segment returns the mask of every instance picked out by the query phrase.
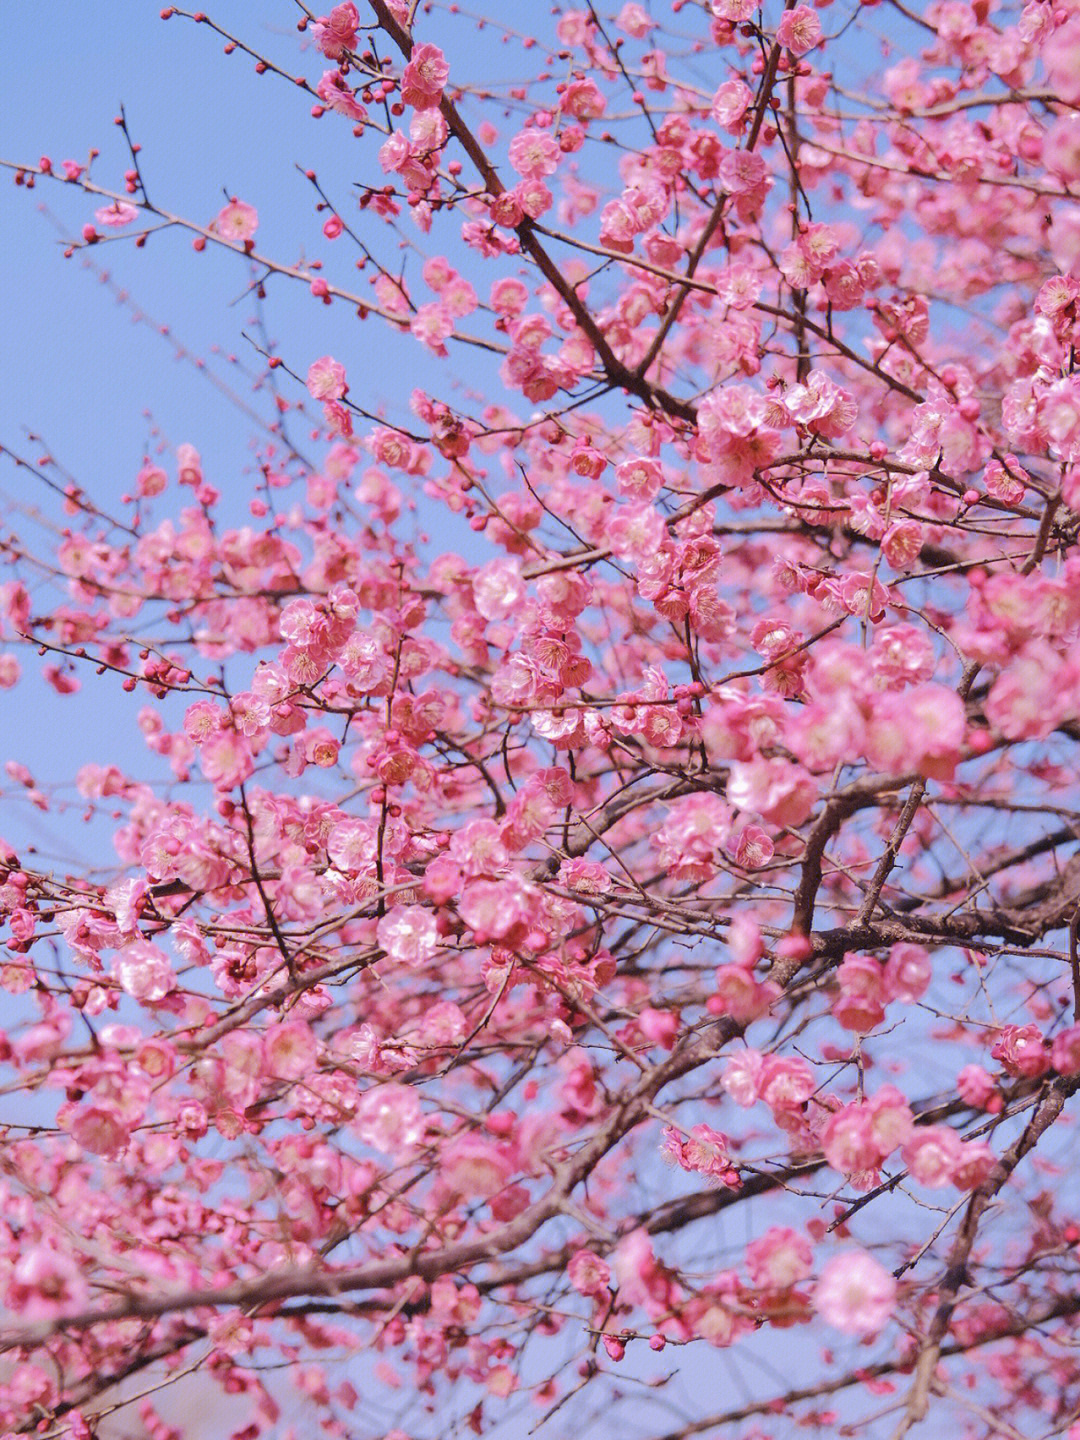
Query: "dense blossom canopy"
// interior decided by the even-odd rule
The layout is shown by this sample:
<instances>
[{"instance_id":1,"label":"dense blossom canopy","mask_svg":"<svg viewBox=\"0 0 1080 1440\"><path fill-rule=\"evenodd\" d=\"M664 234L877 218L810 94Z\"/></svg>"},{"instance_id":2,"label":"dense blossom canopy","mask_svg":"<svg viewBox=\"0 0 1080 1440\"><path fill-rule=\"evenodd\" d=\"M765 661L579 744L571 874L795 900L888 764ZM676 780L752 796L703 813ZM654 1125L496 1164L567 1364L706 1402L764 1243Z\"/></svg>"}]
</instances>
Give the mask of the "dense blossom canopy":
<instances>
[{"instance_id":1,"label":"dense blossom canopy","mask_svg":"<svg viewBox=\"0 0 1080 1440\"><path fill-rule=\"evenodd\" d=\"M352 132L352 173L314 171L296 259L264 250L265 207L208 183L204 214L173 213L123 116L131 169L13 155L6 169L70 216L73 251L175 243L230 253L269 303L288 284L310 289L311 349L261 359L278 401L254 479L214 473L211 434L149 456L114 494L20 453L20 485L61 493L64 512L52 551L4 528L0 684L107 688L154 753L123 768L80 757L77 790L115 849L76 875L36 863L12 832L2 848L4 1034L0 1035L0 1436L184 1438L193 1405L235 1440L320 1433L343 1440L541 1433L786 1440L790 1434L1080 1436L1080 1189L1069 1169L1070 1122L1080 1081L1080 369L1080 6L1076 0L791 3L730 0L536 6L537 35L508 34L506 71L476 74L475 17L401 0L356 0L322 14L277 0L252 9L299 22L291 53L170 5L161 41L190 21L263 73L267 96ZM417 387L384 413L366 393L366 359L388 330L414 347ZM355 313L353 345L327 354L318 329L327 305ZM49 806L8 736L8 778ZM303 446L279 421L307 416Z\"/></svg>"}]
</instances>

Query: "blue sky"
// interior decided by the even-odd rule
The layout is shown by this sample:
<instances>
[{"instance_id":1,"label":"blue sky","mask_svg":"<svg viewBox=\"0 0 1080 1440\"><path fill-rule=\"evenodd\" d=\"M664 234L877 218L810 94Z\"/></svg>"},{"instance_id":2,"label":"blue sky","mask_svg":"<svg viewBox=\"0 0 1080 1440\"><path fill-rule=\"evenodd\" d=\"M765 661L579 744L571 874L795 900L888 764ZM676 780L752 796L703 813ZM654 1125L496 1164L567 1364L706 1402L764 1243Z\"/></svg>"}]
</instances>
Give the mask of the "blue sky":
<instances>
[{"instance_id":1,"label":"blue sky","mask_svg":"<svg viewBox=\"0 0 1080 1440\"><path fill-rule=\"evenodd\" d=\"M190 442L201 452L207 479L223 492L222 512L233 524L246 521L254 440L267 438L206 375L211 374L265 421L275 418L270 396L251 390L263 363L243 334L265 332L301 375L314 358L329 351L345 359L370 408L400 409L418 375L417 347L411 339L364 330L343 305L324 309L299 285L275 283L259 315L244 262L220 252L192 253L190 235L157 233L141 252L128 240L110 241L63 259L63 240L92 218L93 200L55 183L17 190L7 173L0 208L0 331L5 337L4 385L0 388L0 443L32 460L49 452L100 505L118 507L147 454L158 453L169 469L178 442ZM370 169L370 153L361 165L350 129L336 117L312 120L309 97L277 76L257 76L250 56L224 54L221 38L185 19L160 20L158 5L142 0L91 1L66 10L60 44L43 31L40 5L21 2L5 6L5 116L1 149L6 160L85 160L91 146L101 151L92 174L103 186L121 188L129 154L114 118L123 104L149 193L163 207L205 225L233 193L258 207L260 247L289 263L323 255L348 277L353 261L324 241L311 187L295 167L316 168L338 201L349 203L351 181ZM117 762L138 776L154 772L134 723L143 698L121 696L116 679L88 676L80 695L62 700L29 676L18 688L0 693L1 761L17 757L42 779L59 780L88 759ZM250 0L225 0L212 8L213 19L286 68L316 79L326 62L302 47L291 4L251 6ZM41 552L47 537L24 513L40 507L48 523L65 523L46 488L0 457L0 506ZM0 832L22 845L26 832L57 853L73 849L72 827L6 803ZM303 393L283 376L283 394L294 400ZM292 421L294 438L306 440L310 426Z\"/></svg>"},{"instance_id":2,"label":"blue sky","mask_svg":"<svg viewBox=\"0 0 1080 1440\"><path fill-rule=\"evenodd\" d=\"M449 365L429 361L415 341L371 320L361 328L349 306L320 306L302 285L275 279L261 309L249 289L251 274L240 258L212 249L194 255L190 235L172 230L154 234L142 251L121 237L63 257L64 241L92 219L97 201L57 182L17 190L7 172L0 207L0 331L7 339L0 407L0 443L33 461L47 452L102 506L118 508L147 454L171 467L177 443L191 442L201 454L207 479L223 492L221 514L230 524L246 523L255 445L267 438L259 423L275 418L271 395L252 387L264 364L244 334L270 341L299 375L318 356L332 352L348 366L353 394L369 410L404 419L411 388L428 377L443 395L455 386L484 392L483 365L474 351L457 351ZM233 194L258 208L258 248L287 264L322 258L336 282L365 289L347 240L326 241L305 170L313 168L344 216L375 232L380 255L393 257L393 237L355 208L353 181L382 177L374 158L381 136L357 140L341 117L311 118L311 97L278 75L257 76L251 56L224 53L222 37L179 16L164 23L150 0L89 0L65 10L60 44L43 31L40 5L18 0L5 6L5 114L0 154L13 161L85 159L95 147L94 180L121 190L130 155L114 119L123 105L151 199L176 214L206 225ZM42 781L59 781L89 759L118 763L137 777L159 773L134 724L145 697L120 695L117 679L86 674L81 694L61 700L34 679L31 656L22 685L0 695L0 762L17 757ZM535 6L517 0L498 6L499 23L479 31L473 18L435 11L424 32L444 43L459 75L482 74L512 85L536 69L536 58L519 44ZM223 0L208 11L217 23L289 72L316 80L327 63L296 30L296 6ZM40 554L55 542L25 514L40 509L47 525L69 524L43 485L0 456L0 508ZM55 856L81 850L78 828L7 802L0 833L21 846L28 834ZM407 250L423 237L404 219L405 262L417 273L421 259ZM440 513L440 543L469 546ZM290 417L292 439L307 444L311 425ZM301 386L281 375L282 394L303 399ZM6 797L23 793L0 778ZM255 416L241 414L228 390Z\"/></svg>"}]
</instances>

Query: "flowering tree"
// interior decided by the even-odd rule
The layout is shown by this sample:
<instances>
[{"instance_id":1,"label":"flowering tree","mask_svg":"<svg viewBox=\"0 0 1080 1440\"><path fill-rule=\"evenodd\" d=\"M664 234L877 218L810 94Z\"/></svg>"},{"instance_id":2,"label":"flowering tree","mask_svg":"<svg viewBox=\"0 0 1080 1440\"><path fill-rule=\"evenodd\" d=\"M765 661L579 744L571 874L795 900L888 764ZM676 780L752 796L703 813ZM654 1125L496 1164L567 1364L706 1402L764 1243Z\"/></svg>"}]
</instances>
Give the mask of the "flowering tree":
<instances>
[{"instance_id":1,"label":"flowering tree","mask_svg":"<svg viewBox=\"0 0 1080 1440\"><path fill-rule=\"evenodd\" d=\"M605 1432L779 1440L795 1430L900 1437L923 1423L969 1437L1080 1435L1080 1195L1068 1172L1070 1102L1080 1084L1080 651L1080 4L939 0L925 7L720 0L536 10L544 34L513 36L529 76L472 73L469 17L395 0L338 4L326 16L281 2L299 30L291 60L171 5L162 18L197 23L356 143L353 175L309 174L321 261L285 262L260 248L258 213L242 194L192 220L164 208L132 135L126 176L59 159L7 161L17 186L54 189L76 227L68 253L185 231L195 250L231 251L256 288L309 287L313 336L325 306L356 311L351 350L263 356L279 412L309 414L319 433L305 449L277 421L236 524L238 477L211 474L193 442L148 458L120 494L97 493L20 454L22 480L61 493L65 527L52 554L6 530L1 681L57 688L110 687L161 766L156 784L84 758L78 793L113 834L114 868L64 876L3 846L4 1125L0 1147L0 1430L11 1436L186 1435L170 1393L181 1377L245 1439L287 1434L286 1394L303 1396L304 1432L343 1437ZM392 414L372 412L361 361L386 329L414 344L422 383ZM886 20L896 49L875 71L865 46ZM743 1384L729 1395L714 1382L729 1346Z\"/></svg>"}]
</instances>

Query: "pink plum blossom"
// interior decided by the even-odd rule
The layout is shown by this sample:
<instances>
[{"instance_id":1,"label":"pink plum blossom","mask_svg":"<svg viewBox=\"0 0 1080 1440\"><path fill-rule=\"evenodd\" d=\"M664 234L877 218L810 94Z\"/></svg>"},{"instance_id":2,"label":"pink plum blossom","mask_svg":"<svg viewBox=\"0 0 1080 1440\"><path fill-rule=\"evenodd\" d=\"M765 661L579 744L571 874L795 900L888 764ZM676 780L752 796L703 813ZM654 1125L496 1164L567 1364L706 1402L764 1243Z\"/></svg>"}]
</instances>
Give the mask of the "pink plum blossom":
<instances>
[{"instance_id":1,"label":"pink plum blossom","mask_svg":"<svg viewBox=\"0 0 1080 1440\"><path fill-rule=\"evenodd\" d=\"M809 6L800 4L786 11L777 28L776 35L777 42L785 47L797 56L805 55L817 44L822 32L820 19Z\"/></svg>"},{"instance_id":2,"label":"pink plum blossom","mask_svg":"<svg viewBox=\"0 0 1080 1440\"><path fill-rule=\"evenodd\" d=\"M107 206L101 207L94 212L95 218L98 224L107 228L123 228L133 222L138 216L138 208L126 202L115 201Z\"/></svg>"},{"instance_id":3,"label":"pink plum blossom","mask_svg":"<svg viewBox=\"0 0 1080 1440\"><path fill-rule=\"evenodd\" d=\"M318 400L334 400L341 399L347 391L345 367L328 355L312 363L307 373L307 387L312 397Z\"/></svg>"},{"instance_id":4,"label":"pink plum blossom","mask_svg":"<svg viewBox=\"0 0 1080 1440\"><path fill-rule=\"evenodd\" d=\"M436 107L442 95L449 72L449 66L442 51L435 45L426 43L414 47L409 61L404 70L402 80L402 98L404 103L421 111Z\"/></svg>"},{"instance_id":5,"label":"pink plum blossom","mask_svg":"<svg viewBox=\"0 0 1080 1440\"><path fill-rule=\"evenodd\" d=\"M360 18L356 5L350 2L335 5L327 16L319 17L313 27L316 43L323 54L330 59L340 59L344 51L355 49Z\"/></svg>"},{"instance_id":6,"label":"pink plum blossom","mask_svg":"<svg viewBox=\"0 0 1080 1440\"><path fill-rule=\"evenodd\" d=\"M897 1281L866 1251L848 1251L834 1256L827 1261L814 1288L813 1305L827 1323L842 1331L861 1336L873 1336L883 1329L893 1313L897 1295Z\"/></svg>"},{"instance_id":7,"label":"pink plum blossom","mask_svg":"<svg viewBox=\"0 0 1080 1440\"><path fill-rule=\"evenodd\" d=\"M255 208L245 202L233 199L219 213L212 225L213 230L223 238L231 242L242 244L252 239L258 226L258 217Z\"/></svg>"},{"instance_id":8,"label":"pink plum blossom","mask_svg":"<svg viewBox=\"0 0 1080 1440\"><path fill-rule=\"evenodd\" d=\"M590 1296L598 1294L610 1282L610 1268L605 1260L588 1250L582 1249L575 1252L568 1265L568 1278L575 1289L583 1295Z\"/></svg>"}]
</instances>

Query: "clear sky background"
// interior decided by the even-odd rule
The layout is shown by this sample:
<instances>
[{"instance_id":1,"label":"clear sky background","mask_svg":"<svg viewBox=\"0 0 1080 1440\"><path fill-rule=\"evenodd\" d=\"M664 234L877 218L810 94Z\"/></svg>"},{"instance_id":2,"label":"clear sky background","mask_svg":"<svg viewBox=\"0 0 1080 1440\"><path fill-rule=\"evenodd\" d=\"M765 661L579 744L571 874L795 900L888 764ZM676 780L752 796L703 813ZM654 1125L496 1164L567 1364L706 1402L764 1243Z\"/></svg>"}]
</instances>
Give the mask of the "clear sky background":
<instances>
[{"instance_id":1,"label":"clear sky background","mask_svg":"<svg viewBox=\"0 0 1080 1440\"><path fill-rule=\"evenodd\" d=\"M361 325L348 305L322 306L297 282L272 278L261 306L250 290L253 273L239 257L213 248L194 254L191 235L177 229L155 233L140 251L124 231L65 260L63 250L101 204L73 188L42 180L29 192L0 173L0 444L32 461L49 453L98 504L117 512L147 454L173 472L176 445L187 441L201 453L206 479L222 492L221 521L247 524L256 450L277 414L271 394L258 383L264 362L245 334L272 346L300 376L319 355L331 353L347 364L352 397L372 412L407 421L410 390L428 381L434 393L503 399L488 356L462 348L441 363L376 319ZM257 207L259 250L289 265L323 259L328 278L363 295L371 272L359 276L349 240L326 241L306 170L313 170L341 213L391 261L395 241L380 222L357 212L354 181L381 181L375 131L358 141L342 116L311 117L312 97L277 74L258 75L250 55L225 53L222 37L181 17L162 22L158 0L86 0L51 14L51 30L34 0L4 0L0 157L26 162L94 159L95 182L121 191L130 153L115 119L123 105L149 195L161 208L205 226L232 195ZM134 721L147 697L121 695L117 677L97 678L87 666L81 693L62 699L32 678L32 655L20 686L0 695L0 762L18 758L42 784L64 782L87 760L116 763L137 778L166 772L144 746ZM423 22L425 35L445 46L458 79L496 81L507 91L537 71L537 54L521 44L539 15L533 0L501 0L482 29L471 14L436 8ZM215 22L286 72L315 82L329 64L295 28L300 11L288 0L220 0L206 11ZM45 860L87 856L86 830L58 809L45 816L26 804L25 789L0 774L0 834L22 848L30 837ZM48 526L68 524L45 485L0 455L0 507L41 554L55 544L28 515L39 510ZM406 215L401 222L403 264L414 278L430 245ZM440 508L438 545L469 551L471 533ZM290 437L303 448L309 443L310 421L289 415ZM293 403L307 398L303 387L278 371L282 396ZM71 785L60 783L54 798L83 812ZM174 487L157 512L192 498ZM508 118L504 140L519 123Z\"/></svg>"},{"instance_id":2,"label":"clear sky background","mask_svg":"<svg viewBox=\"0 0 1080 1440\"><path fill-rule=\"evenodd\" d=\"M143 251L122 237L63 258L64 240L93 218L93 199L52 182L18 190L9 171L0 178L0 443L31 460L50 453L100 505L118 509L146 455L158 455L171 471L177 443L191 442L201 454L207 479L223 492L222 517L235 525L247 522L255 444L267 440L264 424L276 418L272 395L252 387L264 364L243 332L271 342L300 375L317 356L333 352L348 365L353 388L367 408L401 416L425 363L417 344L374 321L362 328L346 305L322 306L295 282L272 281L265 305L257 306L244 261L211 248L196 256L189 235L175 230L153 235ZM157 205L206 225L231 194L257 206L260 248L288 264L323 257L337 280L364 290L352 257L323 239L312 188L295 167L315 169L348 218L357 218L351 182L371 175L376 136L359 143L341 117L311 118L311 97L276 75L257 76L250 56L225 54L222 38L178 16L165 23L152 0L84 0L44 19L37 0L5 0L0 155L19 161L85 159L92 146L100 151L92 175L105 187L122 189L130 155L114 119L123 104L149 193ZM86 673L81 694L64 699L29 678L0 697L0 762L17 757L43 782L69 777L87 760L116 762L135 775L156 773L134 723L145 697L120 695L118 679ZM327 63L294 28L299 11L286 0L221 0L208 11L218 23L288 71L316 80ZM42 552L49 542L26 512L40 509L49 524L65 523L46 487L0 456L0 506ZM5 777L0 832L21 846L28 834L57 856L83 852L75 825L29 811ZM480 62L486 42L469 22L469 57ZM293 401L305 398L302 388L282 376L282 394ZM291 417L293 439L306 441L311 425ZM502 4L499 12L509 20L529 7Z\"/></svg>"}]
</instances>

